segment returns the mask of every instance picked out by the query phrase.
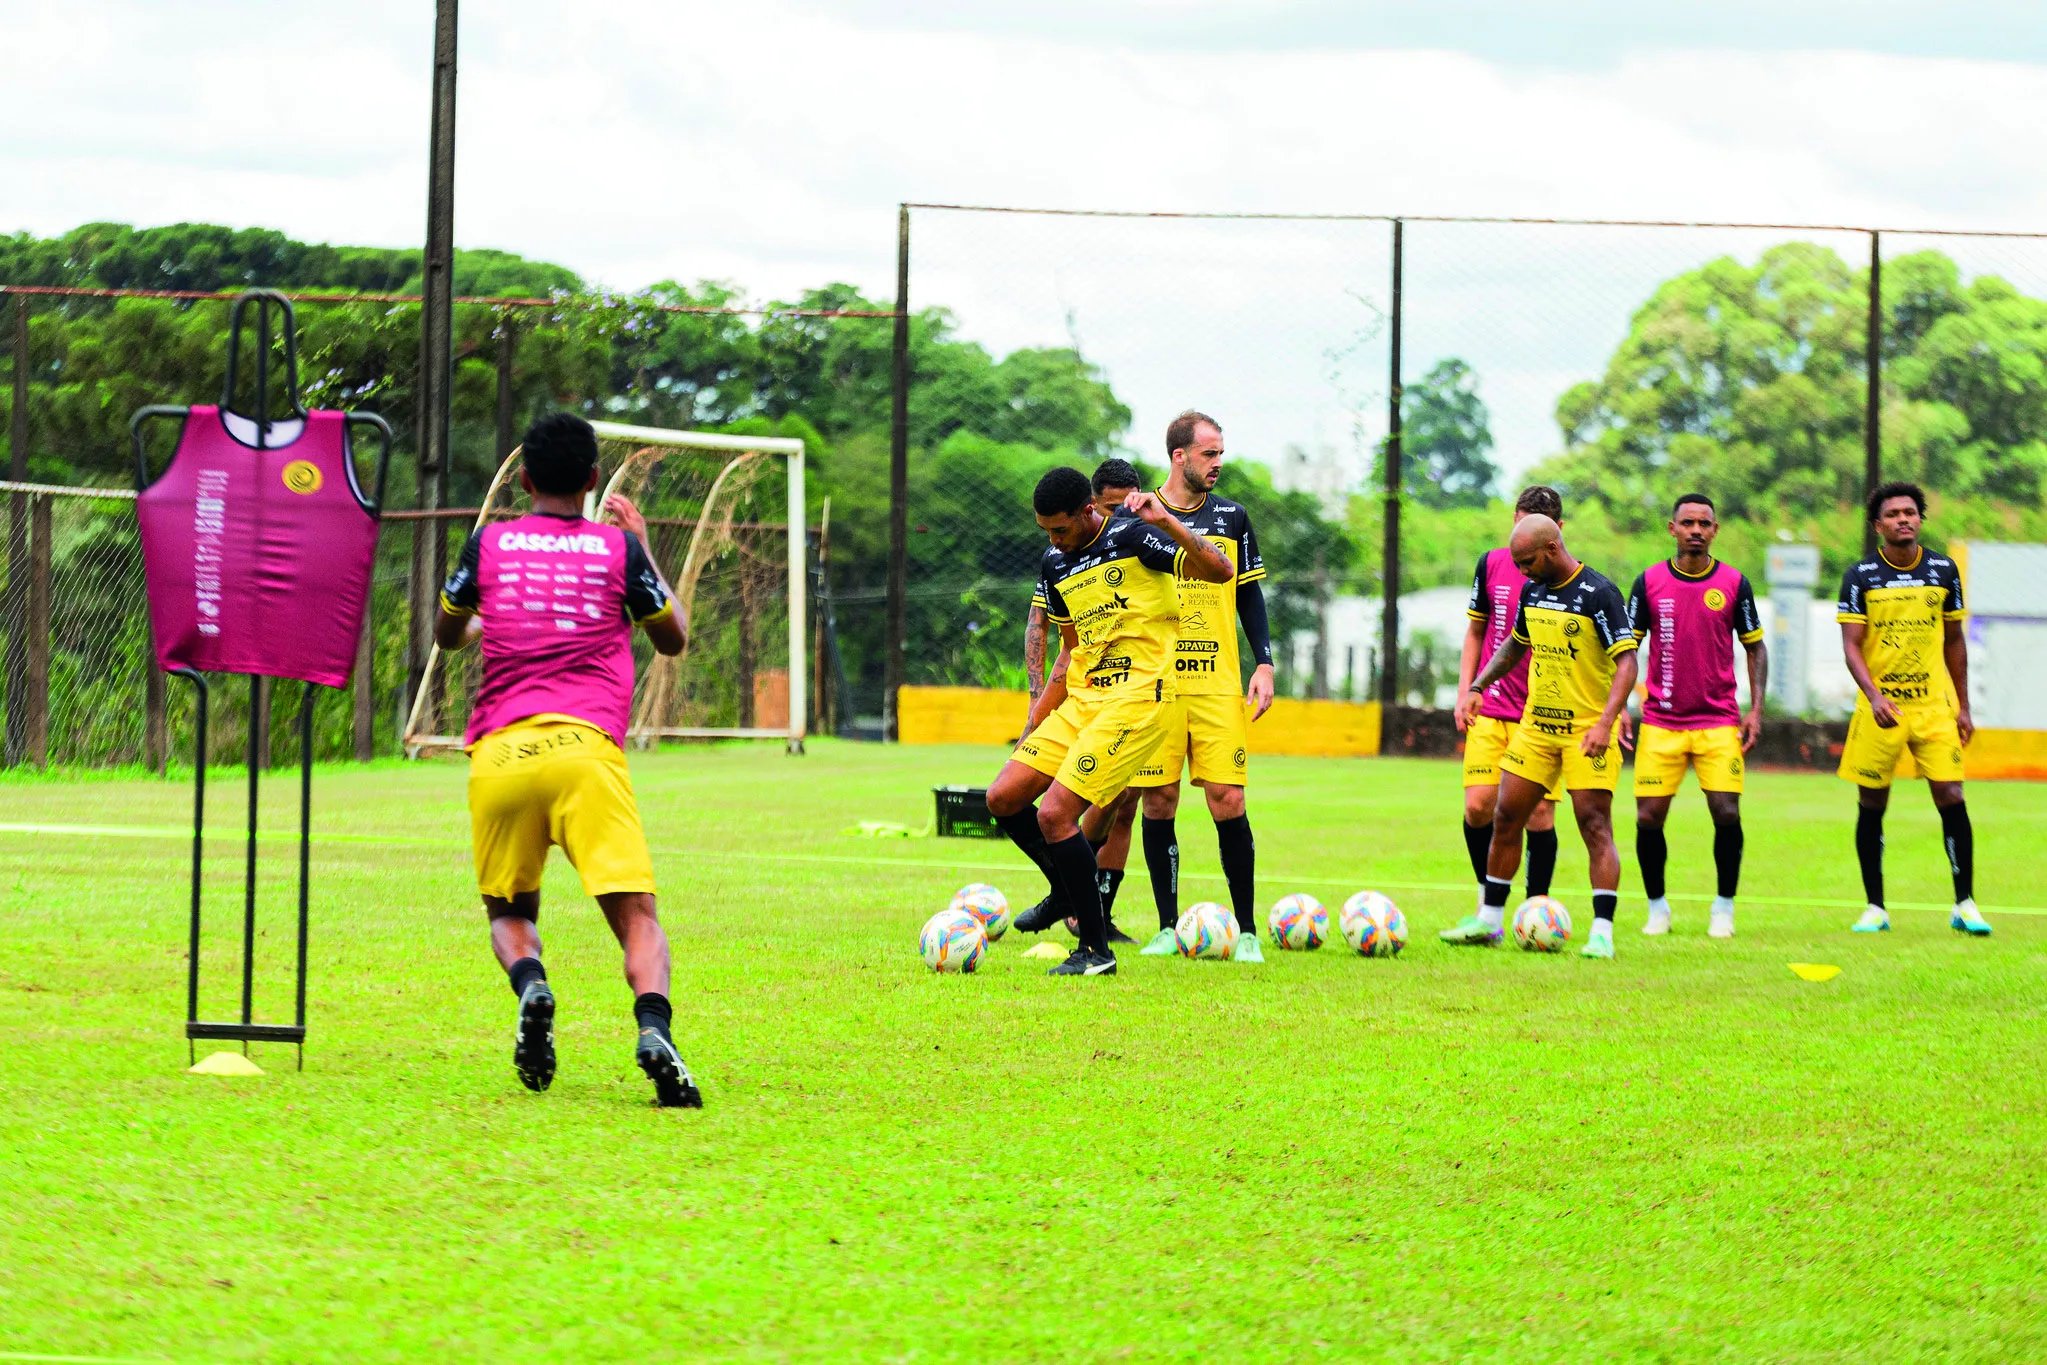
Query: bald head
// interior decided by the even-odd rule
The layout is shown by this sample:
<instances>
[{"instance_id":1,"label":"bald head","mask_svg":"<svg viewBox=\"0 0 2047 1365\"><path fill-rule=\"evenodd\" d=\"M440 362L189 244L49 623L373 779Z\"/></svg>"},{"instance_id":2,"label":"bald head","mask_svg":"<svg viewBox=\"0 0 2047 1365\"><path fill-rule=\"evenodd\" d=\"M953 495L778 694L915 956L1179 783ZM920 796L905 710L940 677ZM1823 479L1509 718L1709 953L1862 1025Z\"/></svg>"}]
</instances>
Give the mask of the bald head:
<instances>
[{"instance_id":1,"label":"bald head","mask_svg":"<svg viewBox=\"0 0 2047 1365\"><path fill-rule=\"evenodd\" d=\"M1576 566L1564 548L1560 528L1550 517L1537 513L1522 517L1514 526L1509 543L1510 555L1521 572L1531 579L1553 584L1568 578Z\"/></svg>"}]
</instances>

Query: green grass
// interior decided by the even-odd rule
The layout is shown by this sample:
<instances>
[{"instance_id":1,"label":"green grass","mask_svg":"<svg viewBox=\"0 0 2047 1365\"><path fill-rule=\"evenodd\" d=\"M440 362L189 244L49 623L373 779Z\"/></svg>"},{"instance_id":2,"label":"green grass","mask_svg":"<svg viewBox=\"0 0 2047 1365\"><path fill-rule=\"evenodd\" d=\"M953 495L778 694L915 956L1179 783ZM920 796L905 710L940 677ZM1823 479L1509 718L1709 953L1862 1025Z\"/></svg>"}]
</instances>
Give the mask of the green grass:
<instances>
[{"instance_id":1,"label":"green grass","mask_svg":"<svg viewBox=\"0 0 2047 1365\"><path fill-rule=\"evenodd\" d=\"M634 761L676 956L676 1033L708 1096L704 1112L655 1111L630 1058L629 1000L607 932L557 858L542 925L561 1002L562 1076L544 1098L520 1090L508 1065L512 999L489 955L468 867L462 767L454 763L323 770L317 782L311 1045L302 1075L283 1046L257 1049L268 1077L233 1081L182 1074L186 785L140 779L7 785L0 867L0 1352L197 1360L802 1358L917 1359L1878 1360L2047 1358L2042 1169L2047 919L1994 908L2039 905L2047 787L1978 783L1970 791L1992 941L1961 941L1934 910L1947 894L1936 823L1923 789L1900 790L1890 825L1894 934L1846 934L1858 905L1849 789L1821 775L1753 774L1741 936L1709 943L1702 898L1679 899L1679 935L1648 942L1630 865L1616 963L1440 947L1433 934L1469 908L1453 764L1263 759L1251 791L1265 904L1288 890L1394 889L1416 937L1397 961L1269 951L1265 968L1135 957L1110 981L1047 981L1012 934L971 978L931 976L913 953L916 928L959 883L985 876L1027 904L1033 880L1006 846L847 834L863 818L926 825L932 783L991 777L998 752L817 745L804 760L738 745ZM233 1010L241 790L230 773L214 786L208 1014ZM281 773L271 784L259 994L272 1017L286 1013L294 783ZM1689 788L1672 816L1673 887L1710 890L1709 829ZM1222 895L1208 822L1191 801L1180 823L1191 897ZM1559 893L1586 919L1583 849L1566 833ZM18 826L138 827L171 837L23 833ZM1149 888L1134 871L1119 918L1146 928ZM1840 964L1825 985L1795 979L1790 961Z\"/></svg>"}]
</instances>

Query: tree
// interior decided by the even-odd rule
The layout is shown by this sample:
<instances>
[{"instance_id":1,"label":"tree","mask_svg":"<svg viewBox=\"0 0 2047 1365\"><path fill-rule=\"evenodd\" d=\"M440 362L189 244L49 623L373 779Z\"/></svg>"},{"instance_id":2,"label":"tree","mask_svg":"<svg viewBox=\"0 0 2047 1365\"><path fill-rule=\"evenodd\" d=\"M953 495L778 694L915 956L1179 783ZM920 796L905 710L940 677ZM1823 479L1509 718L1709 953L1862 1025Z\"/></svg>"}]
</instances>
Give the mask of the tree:
<instances>
[{"instance_id":1,"label":"tree","mask_svg":"<svg viewBox=\"0 0 2047 1365\"><path fill-rule=\"evenodd\" d=\"M1494 443L1489 427L1489 414L1477 391L1477 376L1463 360L1453 357L1442 359L1418 382L1403 389L1403 481L1407 497L1429 508L1482 507L1493 497L1498 471L1489 455Z\"/></svg>"}]
</instances>

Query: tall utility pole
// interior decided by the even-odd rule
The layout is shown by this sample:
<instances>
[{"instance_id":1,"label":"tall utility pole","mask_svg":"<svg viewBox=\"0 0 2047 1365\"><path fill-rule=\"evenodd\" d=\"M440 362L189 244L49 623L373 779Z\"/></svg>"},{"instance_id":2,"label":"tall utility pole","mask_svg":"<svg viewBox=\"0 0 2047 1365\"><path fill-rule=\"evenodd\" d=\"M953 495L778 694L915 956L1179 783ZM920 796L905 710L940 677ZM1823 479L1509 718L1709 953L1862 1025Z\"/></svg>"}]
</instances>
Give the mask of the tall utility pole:
<instances>
[{"instance_id":1,"label":"tall utility pole","mask_svg":"<svg viewBox=\"0 0 2047 1365\"><path fill-rule=\"evenodd\" d=\"M897 275L897 298L892 345L892 405L890 478L889 558L887 578L883 712L884 740L898 739L897 695L905 681L905 647L907 576L907 483L909 362L909 311L910 211L907 204L900 206Z\"/></svg>"},{"instance_id":2,"label":"tall utility pole","mask_svg":"<svg viewBox=\"0 0 2047 1365\"><path fill-rule=\"evenodd\" d=\"M1402 482L1402 417L1403 223L1397 219L1392 223L1392 250L1388 432L1384 449L1384 513L1382 555L1382 586L1383 598L1380 695L1381 708L1393 708L1399 697L1399 666L1400 521ZM1382 735L1386 719L1382 712Z\"/></svg>"},{"instance_id":3,"label":"tall utility pole","mask_svg":"<svg viewBox=\"0 0 2047 1365\"><path fill-rule=\"evenodd\" d=\"M1866 349L1865 475L1864 499L1873 493L1881 481L1880 418L1883 326L1880 233L1871 230L1868 282ZM1865 518L1864 531L1864 557L1875 553L1877 545L1876 527Z\"/></svg>"},{"instance_id":4,"label":"tall utility pole","mask_svg":"<svg viewBox=\"0 0 2047 1365\"><path fill-rule=\"evenodd\" d=\"M436 0L431 106L428 209L423 267L417 442L418 508L435 511L446 504L452 367L452 237L456 116L457 0ZM430 650L435 595L445 574L446 532L440 519L428 517L416 521L413 547L408 696L417 696Z\"/></svg>"}]
</instances>

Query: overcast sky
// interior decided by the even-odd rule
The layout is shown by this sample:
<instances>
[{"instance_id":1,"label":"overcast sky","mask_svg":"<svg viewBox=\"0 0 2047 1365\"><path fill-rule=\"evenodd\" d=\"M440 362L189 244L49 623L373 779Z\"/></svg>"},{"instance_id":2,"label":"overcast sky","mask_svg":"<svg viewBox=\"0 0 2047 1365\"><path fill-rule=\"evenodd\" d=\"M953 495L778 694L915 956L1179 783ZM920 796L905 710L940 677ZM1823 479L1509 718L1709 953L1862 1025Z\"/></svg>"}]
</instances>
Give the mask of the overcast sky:
<instances>
[{"instance_id":1,"label":"overcast sky","mask_svg":"<svg viewBox=\"0 0 2047 1365\"><path fill-rule=\"evenodd\" d=\"M596 0L580 6L501 0L466 7L459 92L457 241L558 261L603 284L627 289L665 278L730 278L762 299L837 278L891 294L897 201L1142 209L1717 219L2047 230L2047 6L2029 1L1540 5L1497 0L1391 5L1344 0L749 0ZM58 231L91 219L271 225L308 240L399 245L423 235L431 3L364 0L344 7L250 0L0 0L0 230ZM1216 409L1240 453L1273 459L1287 443L1343 451L1374 435L1384 391L1385 228L1174 225L941 217L917 219L915 304L946 303L991 348L1079 340L1136 409L1138 442L1189 402ZM1654 281L1725 250L1746 256L1783 235L1415 228L1409 229L1408 374L1455 353L1476 366L1510 470L1555 447L1547 412L1564 383L1593 375ZM1969 262L2047 292L2047 242L1963 248Z\"/></svg>"}]
</instances>

